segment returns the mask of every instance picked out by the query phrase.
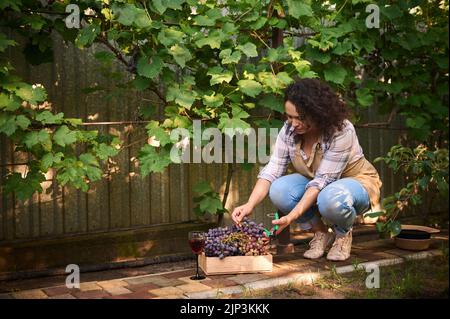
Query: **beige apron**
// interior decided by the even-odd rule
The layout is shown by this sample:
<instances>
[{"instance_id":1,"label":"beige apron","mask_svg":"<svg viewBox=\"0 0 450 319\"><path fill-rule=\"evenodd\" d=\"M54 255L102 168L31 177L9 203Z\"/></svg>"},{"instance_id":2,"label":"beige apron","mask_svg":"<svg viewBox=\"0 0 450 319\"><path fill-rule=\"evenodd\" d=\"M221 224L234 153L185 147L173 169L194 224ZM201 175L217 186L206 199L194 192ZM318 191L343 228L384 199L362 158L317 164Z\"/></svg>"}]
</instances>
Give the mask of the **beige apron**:
<instances>
[{"instance_id":1,"label":"beige apron","mask_svg":"<svg viewBox=\"0 0 450 319\"><path fill-rule=\"evenodd\" d=\"M360 182L368 193L372 212L381 210L380 201L380 189L382 184L377 171L373 165L364 157L346 166L340 178L353 178ZM308 178L313 179L323 157L323 152L318 141L313 146L312 152L306 163L301 154L301 148L302 142L301 139L296 145L295 157L292 162L293 166L298 173Z\"/></svg>"}]
</instances>

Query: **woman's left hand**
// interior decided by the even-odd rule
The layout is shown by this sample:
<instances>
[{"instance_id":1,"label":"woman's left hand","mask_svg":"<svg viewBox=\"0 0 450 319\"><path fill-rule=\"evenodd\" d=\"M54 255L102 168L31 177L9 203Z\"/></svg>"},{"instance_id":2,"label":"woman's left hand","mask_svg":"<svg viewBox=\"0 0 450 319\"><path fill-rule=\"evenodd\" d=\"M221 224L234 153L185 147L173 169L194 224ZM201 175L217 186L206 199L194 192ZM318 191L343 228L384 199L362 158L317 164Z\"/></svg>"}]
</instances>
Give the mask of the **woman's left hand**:
<instances>
[{"instance_id":1,"label":"woman's left hand","mask_svg":"<svg viewBox=\"0 0 450 319\"><path fill-rule=\"evenodd\" d=\"M273 226L274 225L279 225L279 227L277 231L276 230L275 235L279 235L283 229L287 227L292 221L292 220L289 215L285 215L287 216L283 216L280 218L272 221Z\"/></svg>"}]
</instances>

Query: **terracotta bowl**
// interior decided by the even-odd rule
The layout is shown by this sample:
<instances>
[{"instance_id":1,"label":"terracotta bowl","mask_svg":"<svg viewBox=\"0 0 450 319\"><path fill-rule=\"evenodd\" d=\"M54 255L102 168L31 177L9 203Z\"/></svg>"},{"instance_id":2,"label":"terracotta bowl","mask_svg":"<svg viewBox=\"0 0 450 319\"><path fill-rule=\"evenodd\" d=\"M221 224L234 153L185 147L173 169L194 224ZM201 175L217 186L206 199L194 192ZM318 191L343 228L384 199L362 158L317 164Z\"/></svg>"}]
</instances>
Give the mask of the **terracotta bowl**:
<instances>
[{"instance_id":1,"label":"terracotta bowl","mask_svg":"<svg viewBox=\"0 0 450 319\"><path fill-rule=\"evenodd\" d=\"M439 230L434 228L424 226L416 225L402 225L402 230L399 235L395 236L395 243L397 247L401 249L417 251L424 250L428 249L432 241L431 238L431 234L440 232Z\"/></svg>"}]
</instances>

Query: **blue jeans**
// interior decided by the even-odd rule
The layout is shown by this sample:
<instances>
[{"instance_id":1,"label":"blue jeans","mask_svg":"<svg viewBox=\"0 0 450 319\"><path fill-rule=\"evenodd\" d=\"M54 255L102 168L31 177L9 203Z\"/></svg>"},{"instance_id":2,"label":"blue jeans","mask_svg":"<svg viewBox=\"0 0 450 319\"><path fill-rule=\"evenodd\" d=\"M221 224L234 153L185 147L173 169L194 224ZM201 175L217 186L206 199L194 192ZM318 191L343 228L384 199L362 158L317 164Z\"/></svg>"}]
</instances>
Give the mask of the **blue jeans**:
<instances>
[{"instance_id":1,"label":"blue jeans","mask_svg":"<svg viewBox=\"0 0 450 319\"><path fill-rule=\"evenodd\" d=\"M336 233L344 234L351 230L356 216L365 212L370 208L370 200L367 192L361 184L357 180L350 178L342 178L328 185L321 190L318 196L316 203L297 220L303 230L309 230L320 221L321 217L333 224ZM288 214L298 203L305 192L305 186L311 180L297 173L283 176L272 182L269 193L270 198L275 207L284 214Z\"/></svg>"}]
</instances>

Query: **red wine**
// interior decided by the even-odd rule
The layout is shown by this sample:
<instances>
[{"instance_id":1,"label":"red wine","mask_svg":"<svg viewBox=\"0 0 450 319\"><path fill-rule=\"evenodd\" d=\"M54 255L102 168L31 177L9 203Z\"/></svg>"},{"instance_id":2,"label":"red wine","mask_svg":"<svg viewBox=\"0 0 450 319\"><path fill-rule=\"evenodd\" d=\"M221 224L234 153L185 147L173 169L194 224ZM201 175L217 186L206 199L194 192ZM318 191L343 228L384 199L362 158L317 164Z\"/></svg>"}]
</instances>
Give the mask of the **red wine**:
<instances>
[{"instance_id":1,"label":"red wine","mask_svg":"<svg viewBox=\"0 0 450 319\"><path fill-rule=\"evenodd\" d=\"M203 250L205 243L204 239L193 238L195 239L189 239L189 244L192 250L195 254L200 254Z\"/></svg>"}]
</instances>

